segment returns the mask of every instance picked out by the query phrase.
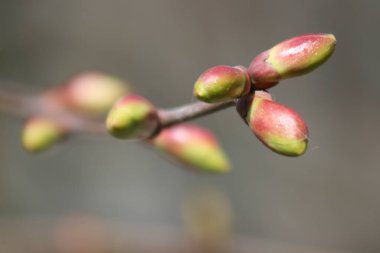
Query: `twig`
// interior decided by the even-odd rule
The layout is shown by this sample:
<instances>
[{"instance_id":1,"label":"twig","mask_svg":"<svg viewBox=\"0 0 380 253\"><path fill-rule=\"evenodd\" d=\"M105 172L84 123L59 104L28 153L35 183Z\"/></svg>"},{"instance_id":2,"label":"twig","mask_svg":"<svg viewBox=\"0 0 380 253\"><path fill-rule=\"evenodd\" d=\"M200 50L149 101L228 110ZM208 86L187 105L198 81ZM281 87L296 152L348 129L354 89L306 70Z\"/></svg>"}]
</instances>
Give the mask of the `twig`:
<instances>
[{"instance_id":1,"label":"twig","mask_svg":"<svg viewBox=\"0 0 380 253\"><path fill-rule=\"evenodd\" d=\"M202 102L197 102L190 104L184 105L176 108L164 110L163 109L159 110L159 115L162 128L168 127L173 125L194 119L200 117L222 110L235 105L235 101L226 101L228 102L223 102L210 104Z\"/></svg>"}]
</instances>

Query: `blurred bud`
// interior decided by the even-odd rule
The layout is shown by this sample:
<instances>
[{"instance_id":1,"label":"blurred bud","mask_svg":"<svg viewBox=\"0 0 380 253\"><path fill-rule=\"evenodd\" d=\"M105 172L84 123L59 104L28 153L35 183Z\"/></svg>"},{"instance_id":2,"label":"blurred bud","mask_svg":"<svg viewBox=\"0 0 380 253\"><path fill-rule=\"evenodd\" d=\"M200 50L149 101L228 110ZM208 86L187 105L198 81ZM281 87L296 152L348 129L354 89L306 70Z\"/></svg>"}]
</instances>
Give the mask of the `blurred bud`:
<instances>
[{"instance_id":1,"label":"blurred bud","mask_svg":"<svg viewBox=\"0 0 380 253\"><path fill-rule=\"evenodd\" d=\"M100 253L113 252L111 248L111 233L107 222L99 217L89 214L79 213L77 214L69 214L60 218L54 223L53 238L53 242L57 252L62 253Z\"/></svg>"},{"instance_id":2,"label":"blurred bud","mask_svg":"<svg viewBox=\"0 0 380 253\"><path fill-rule=\"evenodd\" d=\"M70 109L93 116L95 116L107 112L115 102L121 97L127 94L128 91L126 83L121 80L109 75L98 72L87 72L76 75L64 84L62 90L65 102Z\"/></svg>"},{"instance_id":3,"label":"blurred bud","mask_svg":"<svg viewBox=\"0 0 380 253\"><path fill-rule=\"evenodd\" d=\"M251 85L249 76L246 69L242 66L233 67L227 66L217 66L207 70L200 75L194 86L194 94L199 100L210 103L219 102L233 99L238 98L248 93Z\"/></svg>"},{"instance_id":4,"label":"blurred bud","mask_svg":"<svg viewBox=\"0 0 380 253\"><path fill-rule=\"evenodd\" d=\"M308 130L306 124L298 114L290 108L270 100L264 91L256 92L257 94L244 97L238 102L237 109L242 116L243 116L253 132L262 143L277 153L288 156L297 156L301 155L306 151L308 139Z\"/></svg>"},{"instance_id":5,"label":"blurred bud","mask_svg":"<svg viewBox=\"0 0 380 253\"><path fill-rule=\"evenodd\" d=\"M159 135L152 140L153 144L160 149L173 156L178 161L202 171L209 172L225 172L229 171L229 161L219 145L215 137L208 131L195 125L188 124L174 125L172 127L163 129Z\"/></svg>"},{"instance_id":6,"label":"blurred bud","mask_svg":"<svg viewBox=\"0 0 380 253\"><path fill-rule=\"evenodd\" d=\"M45 118L36 116L31 118L26 121L22 134L22 145L25 150L29 152L38 152L43 151L49 148L61 139L63 138L66 133L63 127L55 122Z\"/></svg>"},{"instance_id":7,"label":"blurred bud","mask_svg":"<svg viewBox=\"0 0 380 253\"><path fill-rule=\"evenodd\" d=\"M327 60L333 52L335 47L336 40L333 34L306 34L283 41L272 48L259 54L251 63L248 70L255 88L262 89L266 89L271 87L278 83L279 80L304 74L309 72L319 66Z\"/></svg>"},{"instance_id":8,"label":"blurred bud","mask_svg":"<svg viewBox=\"0 0 380 253\"><path fill-rule=\"evenodd\" d=\"M154 107L149 101L142 97L135 95L129 95L119 100L113 107L109 113L106 121L106 125L109 133L115 137L123 139L130 138L145 138L149 137L156 131L159 126L159 121L156 109Z\"/></svg>"},{"instance_id":9,"label":"blurred bud","mask_svg":"<svg viewBox=\"0 0 380 253\"><path fill-rule=\"evenodd\" d=\"M192 252L201 252L216 253L229 252L229 245L231 237L231 231L233 220L233 216L232 207L226 194L218 189L201 187L197 185L192 193L184 198L184 203L182 207L182 216L186 231L196 246Z\"/></svg>"}]
</instances>

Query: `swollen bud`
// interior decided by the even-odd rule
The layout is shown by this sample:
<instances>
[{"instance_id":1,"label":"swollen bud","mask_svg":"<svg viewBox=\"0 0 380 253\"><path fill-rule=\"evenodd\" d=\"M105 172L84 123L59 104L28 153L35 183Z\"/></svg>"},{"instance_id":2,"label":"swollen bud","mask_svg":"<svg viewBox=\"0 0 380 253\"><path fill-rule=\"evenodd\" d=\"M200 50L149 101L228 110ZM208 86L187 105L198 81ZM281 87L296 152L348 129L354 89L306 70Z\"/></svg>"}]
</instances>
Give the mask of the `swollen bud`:
<instances>
[{"instance_id":1,"label":"swollen bud","mask_svg":"<svg viewBox=\"0 0 380 253\"><path fill-rule=\"evenodd\" d=\"M246 69L242 66L230 67L232 66L217 66L207 70L200 75L194 86L194 94L199 100L210 103L220 102L237 98L247 94L249 92L251 85L249 76Z\"/></svg>"},{"instance_id":2,"label":"swollen bud","mask_svg":"<svg viewBox=\"0 0 380 253\"><path fill-rule=\"evenodd\" d=\"M149 137L156 131L159 126L159 121L156 109L149 101L142 97L135 95L128 95L128 96L121 98L113 107L109 113L106 121L106 125L109 133L115 137L123 139L132 138L145 138Z\"/></svg>"},{"instance_id":3,"label":"swollen bud","mask_svg":"<svg viewBox=\"0 0 380 253\"><path fill-rule=\"evenodd\" d=\"M95 116L107 112L115 102L118 99L128 93L127 85L124 81L109 75L98 72L86 72L77 75L72 78L63 85L61 93L67 106L72 110L87 114L91 116Z\"/></svg>"},{"instance_id":4,"label":"swollen bud","mask_svg":"<svg viewBox=\"0 0 380 253\"><path fill-rule=\"evenodd\" d=\"M208 131L195 125L188 124L174 125L172 127L163 129L159 135L152 140L152 143L158 148L169 154L176 160L184 164L204 172L220 173L229 171L230 167L228 159L219 145L215 137Z\"/></svg>"},{"instance_id":5,"label":"swollen bud","mask_svg":"<svg viewBox=\"0 0 380 253\"><path fill-rule=\"evenodd\" d=\"M265 145L277 153L288 156L297 156L301 155L306 151L308 140L308 130L306 125L302 118L293 110L285 106L271 100L264 91L256 91L254 96L252 95L242 98L238 103L237 108L239 112L244 118L257 138Z\"/></svg>"},{"instance_id":6,"label":"swollen bud","mask_svg":"<svg viewBox=\"0 0 380 253\"><path fill-rule=\"evenodd\" d=\"M278 83L281 79L297 76L307 73L318 67L328 59L334 51L336 42L334 35L330 34L306 34L283 41L272 48L259 54L250 64L248 71L255 88L262 89L266 89L271 87Z\"/></svg>"},{"instance_id":7,"label":"swollen bud","mask_svg":"<svg viewBox=\"0 0 380 253\"><path fill-rule=\"evenodd\" d=\"M37 117L37 116L29 119L25 122L22 134L22 138L21 142L24 149L29 152L34 153L43 151L49 148L64 137L66 133L65 129L62 126L55 122L43 117Z\"/></svg>"}]
</instances>

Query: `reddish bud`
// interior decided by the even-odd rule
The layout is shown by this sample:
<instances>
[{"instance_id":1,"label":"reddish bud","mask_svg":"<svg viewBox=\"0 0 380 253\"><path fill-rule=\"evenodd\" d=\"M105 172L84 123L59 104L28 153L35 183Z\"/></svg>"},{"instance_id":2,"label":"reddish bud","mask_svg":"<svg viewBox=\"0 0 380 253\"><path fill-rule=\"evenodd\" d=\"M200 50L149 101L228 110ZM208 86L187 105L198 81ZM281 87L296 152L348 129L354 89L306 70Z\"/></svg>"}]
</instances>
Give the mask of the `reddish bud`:
<instances>
[{"instance_id":1,"label":"reddish bud","mask_svg":"<svg viewBox=\"0 0 380 253\"><path fill-rule=\"evenodd\" d=\"M334 35L330 34L306 34L283 41L272 48L259 54L250 64L248 71L253 83L254 87L260 89L266 89L271 87L278 83L281 79L297 76L307 73L318 67L328 59L334 51L336 42Z\"/></svg>"},{"instance_id":2,"label":"reddish bud","mask_svg":"<svg viewBox=\"0 0 380 253\"><path fill-rule=\"evenodd\" d=\"M171 155L176 160L184 164L206 172L227 172L230 166L229 162L214 136L206 130L195 125L185 124L172 126L172 127L163 129L159 135L152 140L153 144L160 149Z\"/></svg>"},{"instance_id":3,"label":"reddish bud","mask_svg":"<svg viewBox=\"0 0 380 253\"><path fill-rule=\"evenodd\" d=\"M62 126L55 122L43 117L36 117L29 118L26 122L22 134L22 138L21 142L23 147L26 151L35 153L36 152L40 152L45 150L49 148L54 144L63 138L67 131Z\"/></svg>"},{"instance_id":4,"label":"reddish bud","mask_svg":"<svg viewBox=\"0 0 380 253\"><path fill-rule=\"evenodd\" d=\"M117 138L127 139L128 138L145 138L149 137L156 131L159 126L159 121L156 109L149 101L142 97L135 95L129 95L119 100L113 107L109 113L106 122L107 128L110 134Z\"/></svg>"},{"instance_id":5,"label":"reddish bud","mask_svg":"<svg viewBox=\"0 0 380 253\"><path fill-rule=\"evenodd\" d=\"M242 98L238 103L237 108L239 112L246 121L257 138L265 145L277 153L288 156L297 156L301 155L306 151L308 139L308 130L306 125L300 116L293 110L285 106L271 100L264 94L267 93L262 91L260 93Z\"/></svg>"},{"instance_id":6,"label":"reddish bud","mask_svg":"<svg viewBox=\"0 0 380 253\"><path fill-rule=\"evenodd\" d=\"M224 101L233 99L238 98L248 93L251 87L250 80L249 76L246 69L242 66L233 67L227 66L217 66L207 70L200 75L194 86L194 95L200 100L205 102L212 103Z\"/></svg>"},{"instance_id":7,"label":"reddish bud","mask_svg":"<svg viewBox=\"0 0 380 253\"><path fill-rule=\"evenodd\" d=\"M70 109L94 116L107 112L115 102L118 99L128 92L127 84L123 81L115 77L98 72L86 72L75 76L65 83L62 89L63 100Z\"/></svg>"}]
</instances>

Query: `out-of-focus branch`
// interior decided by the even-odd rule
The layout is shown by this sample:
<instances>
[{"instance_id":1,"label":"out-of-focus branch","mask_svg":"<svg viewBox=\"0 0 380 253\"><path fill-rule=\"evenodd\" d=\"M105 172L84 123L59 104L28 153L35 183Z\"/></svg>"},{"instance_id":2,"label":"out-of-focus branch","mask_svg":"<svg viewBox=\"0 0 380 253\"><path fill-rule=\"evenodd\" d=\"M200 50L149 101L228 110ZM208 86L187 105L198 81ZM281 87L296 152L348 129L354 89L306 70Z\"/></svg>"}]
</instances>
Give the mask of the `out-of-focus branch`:
<instances>
[{"instance_id":1,"label":"out-of-focus branch","mask_svg":"<svg viewBox=\"0 0 380 253\"><path fill-rule=\"evenodd\" d=\"M0 111L8 114L12 116L18 117L23 119L35 115L40 115L52 119L73 132L86 132L96 134L106 133L102 122L86 118L80 115L61 108L52 106L38 96L2 89L0 89Z\"/></svg>"},{"instance_id":2,"label":"out-of-focus branch","mask_svg":"<svg viewBox=\"0 0 380 253\"><path fill-rule=\"evenodd\" d=\"M27 94L10 90L8 89L0 88L0 111L19 118L26 118L30 116L37 115L52 119L73 132L81 133L102 134L106 132L104 124L101 120L96 120L85 117L80 114L66 110L60 107L52 106L39 96ZM222 110L235 105L234 100L225 102L210 104L202 102L197 102L169 109L159 109L158 112L161 129L200 117Z\"/></svg>"},{"instance_id":3,"label":"out-of-focus branch","mask_svg":"<svg viewBox=\"0 0 380 253\"><path fill-rule=\"evenodd\" d=\"M5 89L0 89L0 111L7 113L14 116L21 117L25 117L31 114L33 114L36 109L34 106L36 104L37 98L32 96L33 95L28 95L12 91Z\"/></svg>"}]
</instances>

